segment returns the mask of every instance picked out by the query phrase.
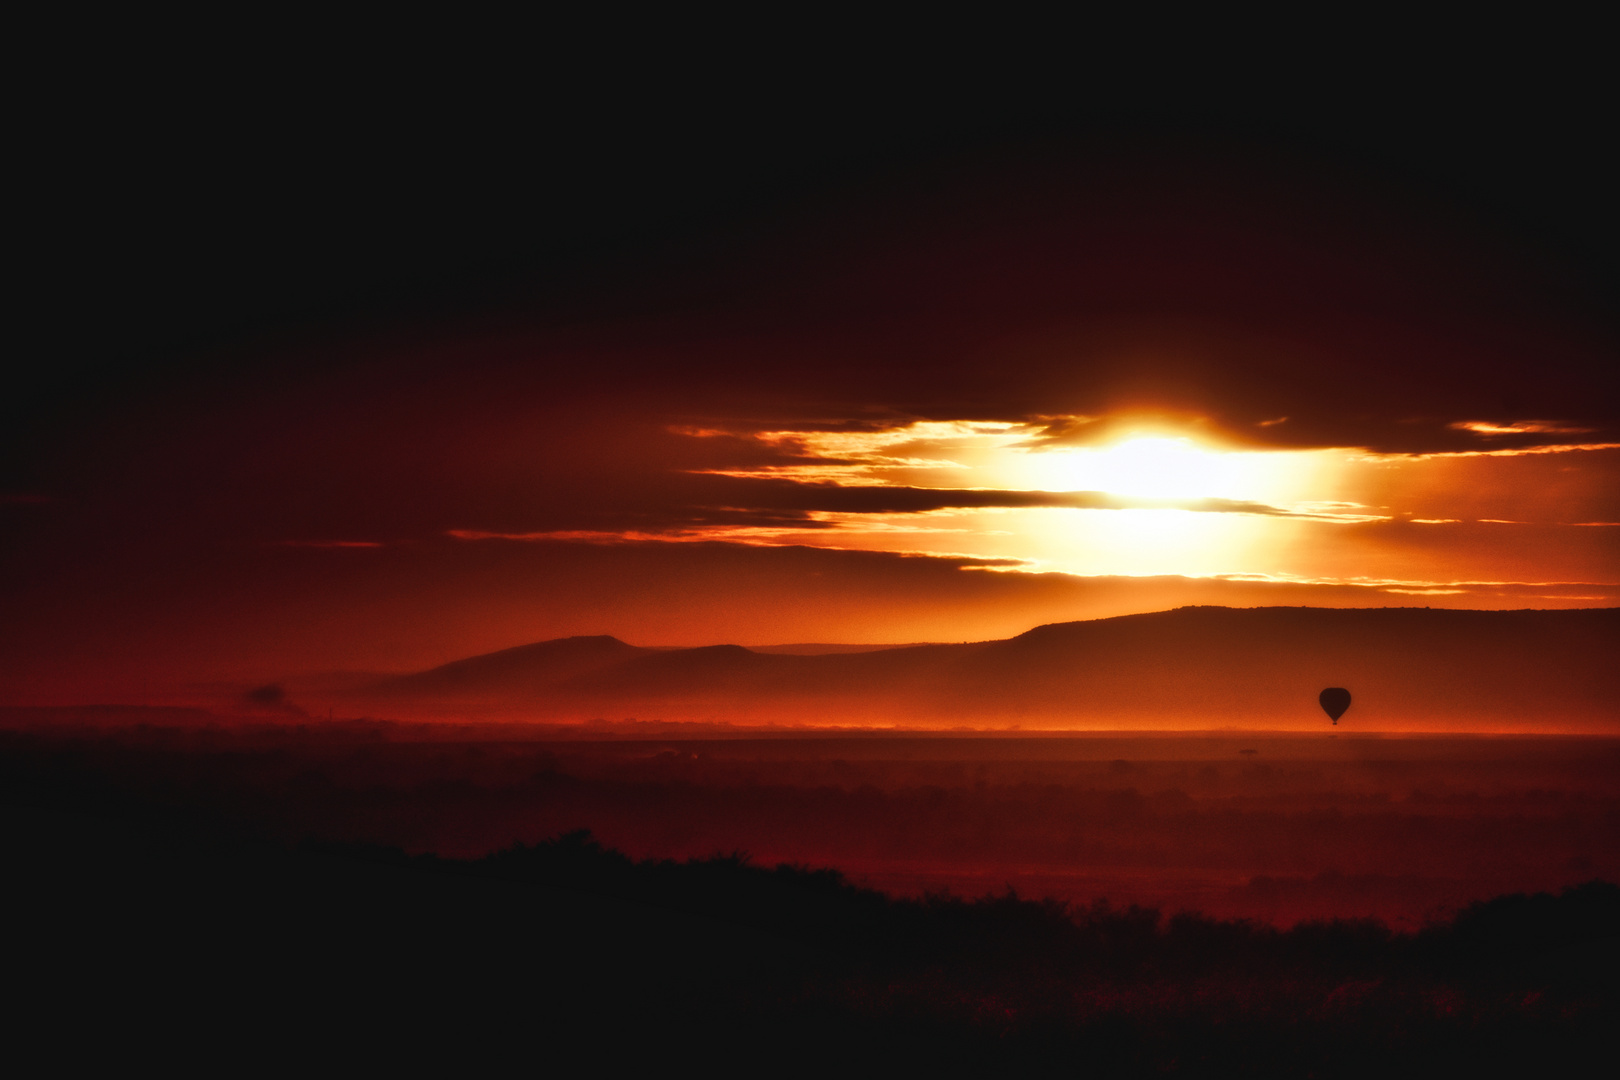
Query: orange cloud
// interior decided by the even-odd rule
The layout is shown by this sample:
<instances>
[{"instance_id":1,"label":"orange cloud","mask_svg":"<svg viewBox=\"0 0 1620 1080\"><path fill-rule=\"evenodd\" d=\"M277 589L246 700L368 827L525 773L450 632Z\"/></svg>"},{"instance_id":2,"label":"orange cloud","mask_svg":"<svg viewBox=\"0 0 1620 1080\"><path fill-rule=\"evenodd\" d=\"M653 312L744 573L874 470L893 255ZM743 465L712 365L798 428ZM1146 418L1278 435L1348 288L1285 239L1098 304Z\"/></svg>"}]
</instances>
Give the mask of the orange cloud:
<instances>
[{"instance_id":1,"label":"orange cloud","mask_svg":"<svg viewBox=\"0 0 1620 1080\"><path fill-rule=\"evenodd\" d=\"M1523 434L1588 434L1598 429L1590 427L1573 425L1556 421L1530 420L1501 424L1485 421L1466 421L1454 422L1448 425L1451 429L1467 431L1486 436L1518 435Z\"/></svg>"}]
</instances>

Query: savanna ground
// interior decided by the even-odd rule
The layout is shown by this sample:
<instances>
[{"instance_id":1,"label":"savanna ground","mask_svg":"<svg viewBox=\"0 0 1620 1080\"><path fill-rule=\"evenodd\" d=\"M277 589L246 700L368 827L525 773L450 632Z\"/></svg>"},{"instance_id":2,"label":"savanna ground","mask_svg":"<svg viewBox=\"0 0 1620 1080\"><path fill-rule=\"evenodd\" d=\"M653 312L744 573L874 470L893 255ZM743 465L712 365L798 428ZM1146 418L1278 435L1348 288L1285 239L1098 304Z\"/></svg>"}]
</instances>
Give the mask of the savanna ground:
<instances>
[{"instance_id":1,"label":"savanna ground","mask_svg":"<svg viewBox=\"0 0 1620 1080\"><path fill-rule=\"evenodd\" d=\"M375 1053L487 1054L526 1038L555 1043L601 1037L602 1060L776 1047L794 1063L841 1054L952 1066L1010 1064L1069 1074L1353 1075L1369 1070L1526 1066L1582 1045L1615 1020L1615 947L1620 907L1613 887L1582 882L1620 879L1620 742L1585 738L1381 738L1342 731L1307 737L1230 733L1171 736L780 735L676 740L356 723L231 726L196 715L14 714L3 739L13 968L31 979L36 1020L94 1016L115 1044L198 1050L224 1040L267 1061L318 1036Z\"/></svg>"}]
</instances>

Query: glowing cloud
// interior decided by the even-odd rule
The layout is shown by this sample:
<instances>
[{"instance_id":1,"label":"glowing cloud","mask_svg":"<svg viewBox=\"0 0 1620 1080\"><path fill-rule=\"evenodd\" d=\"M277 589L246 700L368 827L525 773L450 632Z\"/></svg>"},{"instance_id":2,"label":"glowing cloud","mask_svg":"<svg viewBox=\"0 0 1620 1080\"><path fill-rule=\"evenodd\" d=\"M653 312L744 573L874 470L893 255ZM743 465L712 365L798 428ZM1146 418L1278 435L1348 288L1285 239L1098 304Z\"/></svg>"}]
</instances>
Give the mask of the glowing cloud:
<instances>
[{"instance_id":1,"label":"glowing cloud","mask_svg":"<svg viewBox=\"0 0 1620 1080\"><path fill-rule=\"evenodd\" d=\"M1467 431L1484 436L1498 436L1532 434L1588 434L1598 429L1545 420L1528 420L1504 424L1482 421L1461 421L1448 425L1451 429Z\"/></svg>"},{"instance_id":2,"label":"glowing cloud","mask_svg":"<svg viewBox=\"0 0 1620 1080\"><path fill-rule=\"evenodd\" d=\"M1501 523L1557 530L1583 507L1593 523L1611 519L1611 476L1619 462L1609 444L1547 446L1418 454L1373 454L1359 448L1261 449L1223 444L1197 419L1072 416L1023 422L923 420L889 426L824 424L803 429L694 426L680 432L694 438L728 437L757 448L750 464L693 471L740 482L725 505L775 514L768 532L741 522L684 525L681 537L997 558L1023 569L1086 575L1284 575L1312 581L1386 581L1388 588L1445 589L1458 578L1528 580L1534 568L1557 565L1567 580L1606 580L1620 575L1612 551L1536 533L1540 554L1501 532L1481 532ZM1482 436L1577 430L1570 426L1528 421L1512 425L1470 424ZM781 520L790 506L801 523ZM1414 525L1435 539L1419 540Z\"/></svg>"}]
</instances>

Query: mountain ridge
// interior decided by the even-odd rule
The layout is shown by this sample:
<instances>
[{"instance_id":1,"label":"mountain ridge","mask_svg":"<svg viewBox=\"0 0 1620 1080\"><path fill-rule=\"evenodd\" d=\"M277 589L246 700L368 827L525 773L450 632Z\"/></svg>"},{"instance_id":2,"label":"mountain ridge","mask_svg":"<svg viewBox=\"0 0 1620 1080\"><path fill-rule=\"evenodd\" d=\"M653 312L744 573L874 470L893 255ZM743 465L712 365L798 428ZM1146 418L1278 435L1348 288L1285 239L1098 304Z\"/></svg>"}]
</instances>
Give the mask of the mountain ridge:
<instances>
[{"instance_id":1,"label":"mountain ridge","mask_svg":"<svg viewBox=\"0 0 1620 1080\"><path fill-rule=\"evenodd\" d=\"M1620 609L1509 610L1190 606L1163 611L1041 625L1007 639L804 654L762 652L732 644L679 648L640 648L606 635L555 639L464 659L372 686L368 696L397 706L506 708L539 718L581 717L595 710L633 706L666 719L742 720L751 722L936 724L968 721L1005 726L1034 722L1059 726L1146 725L1181 722L1316 724L1315 695L1325 685L1349 685L1356 699L1345 722L1407 725L1442 720L1449 724L1619 726L1620 680L1609 657L1620 654Z\"/></svg>"}]
</instances>

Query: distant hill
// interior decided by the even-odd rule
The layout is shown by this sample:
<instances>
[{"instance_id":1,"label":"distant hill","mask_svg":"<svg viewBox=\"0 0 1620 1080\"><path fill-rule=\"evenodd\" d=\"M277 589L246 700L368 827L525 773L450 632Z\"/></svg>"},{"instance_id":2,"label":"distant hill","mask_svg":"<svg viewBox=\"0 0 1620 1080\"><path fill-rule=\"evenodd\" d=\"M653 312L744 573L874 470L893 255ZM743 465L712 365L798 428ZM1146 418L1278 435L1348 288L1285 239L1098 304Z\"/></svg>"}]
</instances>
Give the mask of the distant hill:
<instances>
[{"instance_id":1,"label":"distant hill","mask_svg":"<svg viewBox=\"0 0 1620 1080\"><path fill-rule=\"evenodd\" d=\"M435 696L484 698L493 695L524 697L546 693L567 680L617 665L634 657L656 652L631 646L609 635L570 637L521 646L453 662L419 673L386 679L370 688L387 696Z\"/></svg>"},{"instance_id":2,"label":"distant hill","mask_svg":"<svg viewBox=\"0 0 1620 1080\"><path fill-rule=\"evenodd\" d=\"M821 655L839 653L859 653L883 651L899 648L908 648L937 643L929 642L914 642L902 644L848 644L826 643L802 643L761 646L748 646L750 651L767 654L804 655Z\"/></svg>"},{"instance_id":3,"label":"distant hill","mask_svg":"<svg viewBox=\"0 0 1620 1080\"><path fill-rule=\"evenodd\" d=\"M361 696L397 710L448 713L464 707L552 720L633 714L645 719L950 727L958 725L1099 728L1326 727L1315 697L1324 686L1346 686L1355 698L1341 725L1348 730L1620 730L1620 610L1522 611L1191 607L1156 613L1042 626L1008 640L813 654L766 653L730 644L688 649L637 648L611 637L575 637L514 648L379 682Z\"/></svg>"}]
</instances>

